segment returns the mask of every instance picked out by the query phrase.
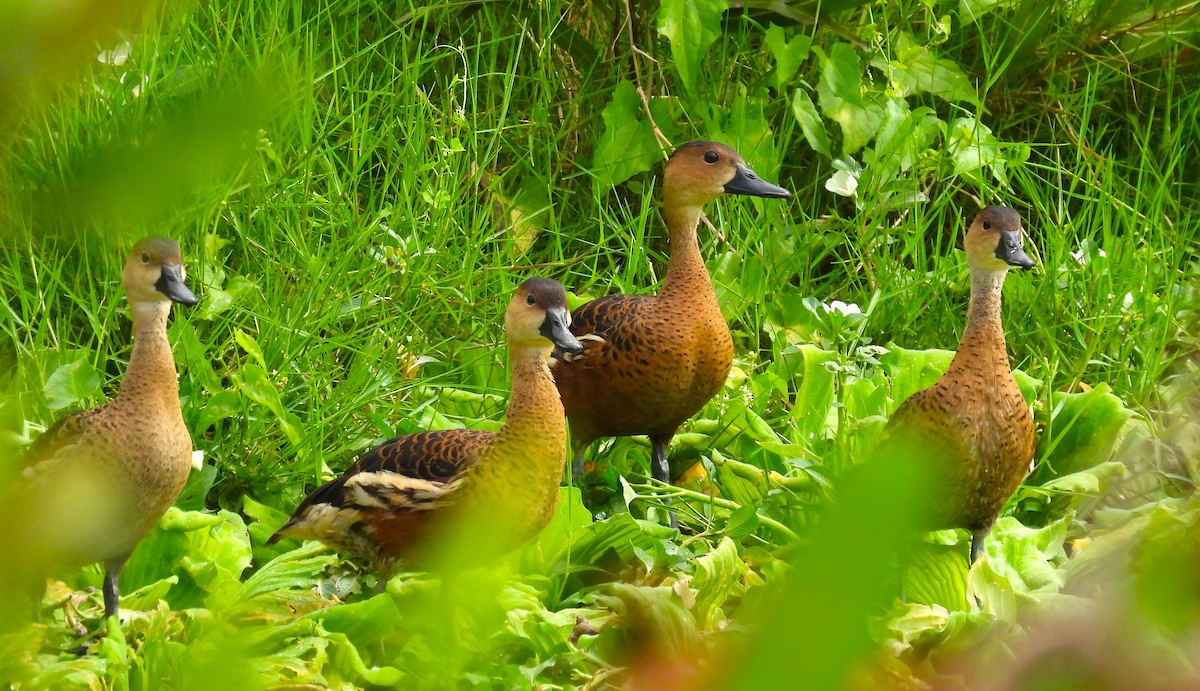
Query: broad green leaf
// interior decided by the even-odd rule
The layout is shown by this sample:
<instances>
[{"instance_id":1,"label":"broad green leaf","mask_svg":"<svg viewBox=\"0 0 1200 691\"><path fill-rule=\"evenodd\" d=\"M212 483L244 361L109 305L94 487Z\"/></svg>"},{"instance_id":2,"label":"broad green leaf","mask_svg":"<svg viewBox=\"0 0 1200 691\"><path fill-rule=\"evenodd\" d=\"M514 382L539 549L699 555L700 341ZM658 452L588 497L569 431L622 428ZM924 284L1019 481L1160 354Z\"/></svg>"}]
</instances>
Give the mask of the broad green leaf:
<instances>
[{"instance_id":1,"label":"broad green leaf","mask_svg":"<svg viewBox=\"0 0 1200 691\"><path fill-rule=\"evenodd\" d=\"M240 607L260 597L283 593L290 590L311 591L313 587L313 578L322 572L336 557L334 553L316 541L303 544L300 548L286 552L269 561L246 579L238 593L232 596L227 606L231 608ZM263 603L257 603L260 608Z\"/></svg>"},{"instance_id":2,"label":"broad green leaf","mask_svg":"<svg viewBox=\"0 0 1200 691\"><path fill-rule=\"evenodd\" d=\"M821 84L833 95L850 106L862 110L866 105L863 100L862 73L859 56L852 46L843 42L837 42L833 46L828 55L822 55L822 77Z\"/></svg>"},{"instance_id":3,"label":"broad green leaf","mask_svg":"<svg viewBox=\"0 0 1200 691\"><path fill-rule=\"evenodd\" d=\"M718 611L736 587L740 587L741 576L747 567L739 557L737 547L733 539L727 536L723 538L715 549L695 560L695 573L690 584L696 594L696 603L692 611L700 628L706 630L712 629L726 618Z\"/></svg>"},{"instance_id":4,"label":"broad green leaf","mask_svg":"<svg viewBox=\"0 0 1200 691\"><path fill-rule=\"evenodd\" d=\"M757 413L753 410L742 400L730 400L726 414L722 416L722 422L735 425L743 435L747 435L757 441L774 441L779 437L770 425Z\"/></svg>"},{"instance_id":5,"label":"broad green leaf","mask_svg":"<svg viewBox=\"0 0 1200 691\"><path fill-rule=\"evenodd\" d=\"M810 147L818 153L822 154L828 158L832 158L828 134L817 108L804 88L797 88L793 94L792 105L792 111Z\"/></svg>"},{"instance_id":6,"label":"broad green leaf","mask_svg":"<svg viewBox=\"0 0 1200 691\"><path fill-rule=\"evenodd\" d=\"M674 63L686 91L694 98L698 95L698 81L703 61L708 48L720 35L720 24L722 16L728 8L728 0L665 0L661 3L657 16L657 32L668 39Z\"/></svg>"},{"instance_id":7,"label":"broad green leaf","mask_svg":"<svg viewBox=\"0 0 1200 691\"><path fill-rule=\"evenodd\" d=\"M738 85L735 92L728 101L728 110L715 106L710 109L706 124L708 132L706 136L715 140L730 142L748 164L760 175L769 180L773 178L779 161L775 148L771 121L765 111L765 101L742 85Z\"/></svg>"},{"instance_id":8,"label":"broad green leaf","mask_svg":"<svg viewBox=\"0 0 1200 691\"><path fill-rule=\"evenodd\" d=\"M711 452L710 456L717 471L717 480L724 496L742 506L753 506L763 498L766 489L765 474L763 469L727 458L715 448Z\"/></svg>"},{"instance_id":9,"label":"broad green leaf","mask_svg":"<svg viewBox=\"0 0 1200 691\"><path fill-rule=\"evenodd\" d=\"M954 120L947 128L946 147L953 163L952 174L963 177L969 181L982 185L987 181L979 175L979 171L988 171L994 179L1006 185L1007 181L1006 171L1009 166L1023 164L1028 158L1030 151L1029 146L1024 144L1002 144L994 135L990 129L974 118L962 117Z\"/></svg>"},{"instance_id":10,"label":"broad green leaf","mask_svg":"<svg viewBox=\"0 0 1200 691\"><path fill-rule=\"evenodd\" d=\"M606 190L629 179L633 175L650 170L661 158L661 147L656 140L650 125L641 118L642 103L633 84L623 80L614 88L611 99L602 112L605 127L597 143L593 160L593 173L599 189Z\"/></svg>"},{"instance_id":11,"label":"broad green leaf","mask_svg":"<svg viewBox=\"0 0 1200 691\"><path fill-rule=\"evenodd\" d=\"M995 616L999 621L1012 624L1017 620L1019 601L1028 601L1029 597L1021 595L1008 576L1009 570L1000 568L990 559L979 559L970 570L968 577L971 595L979 604L980 609Z\"/></svg>"},{"instance_id":12,"label":"broad green leaf","mask_svg":"<svg viewBox=\"0 0 1200 691\"><path fill-rule=\"evenodd\" d=\"M1043 381L1032 377L1021 370L1013 370L1013 375L1027 404L1032 406L1036 399L1038 390L1042 387Z\"/></svg>"},{"instance_id":13,"label":"broad green leaf","mask_svg":"<svg viewBox=\"0 0 1200 691\"><path fill-rule=\"evenodd\" d=\"M1114 479L1121 477L1126 473L1124 464L1114 461L1108 461L1072 474L1055 477L1044 484L1040 487L1052 493L1061 493L1070 495L1097 496L1103 493Z\"/></svg>"},{"instance_id":14,"label":"broad green leaf","mask_svg":"<svg viewBox=\"0 0 1200 691\"><path fill-rule=\"evenodd\" d=\"M1018 490L1010 505L1014 506L1012 513L1026 523L1033 525L1041 524L1079 508L1087 501L1105 494L1114 483L1126 474L1125 464L1115 461L1110 461L1066 475L1054 477L1040 485L1030 484L1028 480Z\"/></svg>"},{"instance_id":15,"label":"broad green leaf","mask_svg":"<svg viewBox=\"0 0 1200 691\"><path fill-rule=\"evenodd\" d=\"M886 104L885 117L876 134L876 140L873 148L864 153L863 159L864 165L879 185L896 177L899 173L908 171L921 157L927 154L935 139L943 130L944 124L931 109L922 107L910 112L905 101L898 99L889 99Z\"/></svg>"},{"instance_id":16,"label":"broad green leaf","mask_svg":"<svg viewBox=\"0 0 1200 691\"><path fill-rule=\"evenodd\" d=\"M892 49L892 59L886 60L880 56L872 60L872 65L887 75L890 82L900 91L901 95L930 93L950 102L964 101L977 107L981 104L978 93L962 69L954 62L944 58L939 58L931 48L918 44L914 37L906 32L900 32L896 37Z\"/></svg>"},{"instance_id":17,"label":"broad green leaf","mask_svg":"<svg viewBox=\"0 0 1200 691\"><path fill-rule=\"evenodd\" d=\"M241 515L230 511L222 510L216 514L221 520L211 527L187 533L189 558L184 560L184 565L203 588L218 598L209 600L210 606L234 595L242 589L241 574L251 565L251 549L247 530Z\"/></svg>"},{"instance_id":18,"label":"broad green leaf","mask_svg":"<svg viewBox=\"0 0 1200 691\"><path fill-rule=\"evenodd\" d=\"M202 304L195 313L194 319L210 320L233 307L243 296L253 291L257 290L257 286L246 278L238 275L232 279L222 288L218 282L205 282L205 288L200 294L202 298Z\"/></svg>"},{"instance_id":19,"label":"broad green leaf","mask_svg":"<svg viewBox=\"0 0 1200 691\"><path fill-rule=\"evenodd\" d=\"M788 40L785 29L772 23L762 35L767 41L767 46L775 60L775 71L772 76L775 88L782 92L786 91L798 69L809 56L809 49L812 45L812 38L807 35L801 34Z\"/></svg>"},{"instance_id":20,"label":"broad green leaf","mask_svg":"<svg viewBox=\"0 0 1200 691\"><path fill-rule=\"evenodd\" d=\"M512 245L518 256L522 255L528 251L538 236L549 227L552 221L553 208L550 198L550 192L545 180L531 173L522 179L513 198L508 205L508 216L506 225Z\"/></svg>"},{"instance_id":21,"label":"broad green leaf","mask_svg":"<svg viewBox=\"0 0 1200 691\"><path fill-rule=\"evenodd\" d=\"M47 407L51 410L60 410L75 405L81 401L102 395L100 377L97 371L86 356L81 356L75 360L58 367L45 382L44 391Z\"/></svg>"},{"instance_id":22,"label":"broad green leaf","mask_svg":"<svg viewBox=\"0 0 1200 691\"><path fill-rule=\"evenodd\" d=\"M580 490L574 486L561 487L559 501L555 514L533 543L523 552L537 554L536 564L524 561L523 573L542 573L554 568L555 562L561 559L577 538L593 523L590 511L584 506Z\"/></svg>"},{"instance_id":23,"label":"broad green leaf","mask_svg":"<svg viewBox=\"0 0 1200 691\"><path fill-rule=\"evenodd\" d=\"M305 615L308 619L319 622L325 630L341 634L356 645L369 645L377 642L395 630L397 620L401 614L390 594L384 593L362 601L342 604L334 607L327 607Z\"/></svg>"},{"instance_id":24,"label":"broad green leaf","mask_svg":"<svg viewBox=\"0 0 1200 691\"><path fill-rule=\"evenodd\" d=\"M1040 440L1037 456L1039 460L1037 470L1027 479L1027 484L1043 484L1055 477L1071 474L1108 460L1120 438L1127 422L1135 415L1104 383L1091 390L1079 393L1053 393L1050 399L1050 419Z\"/></svg>"},{"instance_id":25,"label":"broad green leaf","mask_svg":"<svg viewBox=\"0 0 1200 691\"><path fill-rule=\"evenodd\" d=\"M937 655L949 650L966 650L995 639L997 626L995 618L987 612L976 611L970 612L958 611L950 612L939 605L930 605L907 603L901 607L901 614L888 622L887 628L893 635L890 647L903 659L920 659L931 653Z\"/></svg>"},{"instance_id":26,"label":"broad green leaf","mask_svg":"<svg viewBox=\"0 0 1200 691\"><path fill-rule=\"evenodd\" d=\"M890 345L889 352L879 358L883 368L889 379L891 386L891 395L894 407L898 407L905 400L913 394L934 384L947 369L955 353L954 351L936 349L926 350L912 350Z\"/></svg>"},{"instance_id":27,"label":"broad green leaf","mask_svg":"<svg viewBox=\"0 0 1200 691\"><path fill-rule=\"evenodd\" d=\"M859 378L844 385L841 390L841 402L849 418L855 421L858 430L886 422L888 413L888 399L886 387L874 379Z\"/></svg>"},{"instance_id":28,"label":"broad green leaf","mask_svg":"<svg viewBox=\"0 0 1200 691\"><path fill-rule=\"evenodd\" d=\"M241 574L251 563L249 538L241 515L223 510L215 514L204 512L184 511L171 507L156 528L139 546L123 571L122 582L127 588L138 588L173 575L179 577L179 584L171 589L169 599L174 609L199 605L202 599L216 594L221 598L229 597L242 589Z\"/></svg>"},{"instance_id":29,"label":"broad green leaf","mask_svg":"<svg viewBox=\"0 0 1200 691\"><path fill-rule=\"evenodd\" d=\"M217 422L237 415L243 412L247 405L244 397L235 391L229 390L225 390L214 393L206 399L192 433L198 437L202 435Z\"/></svg>"},{"instance_id":30,"label":"broad green leaf","mask_svg":"<svg viewBox=\"0 0 1200 691\"><path fill-rule=\"evenodd\" d=\"M105 635L101 640L98 656L106 663L106 676L113 681L113 689L117 691L127 691L129 687L127 677L131 667L131 652L118 617L114 616L107 619L110 625Z\"/></svg>"},{"instance_id":31,"label":"broad green leaf","mask_svg":"<svg viewBox=\"0 0 1200 691\"><path fill-rule=\"evenodd\" d=\"M1057 592L1063 584L1065 574L1058 568L1067 560L1063 545L1072 516L1066 516L1044 527L1031 529L1010 516L1003 516L998 519L985 543L986 562L991 575L1006 582L1018 599L1031 600L1034 593ZM978 585L983 576L977 579L973 572L971 579L973 586Z\"/></svg>"},{"instance_id":32,"label":"broad green leaf","mask_svg":"<svg viewBox=\"0 0 1200 691\"><path fill-rule=\"evenodd\" d=\"M822 437L830 427L831 423L836 423L832 408L835 401L835 373L825 365L836 362L837 352L824 350L813 344L803 344L784 348L779 361L789 380L799 379L794 405L788 417L806 440L810 442Z\"/></svg>"},{"instance_id":33,"label":"broad green leaf","mask_svg":"<svg viewBox=\"0 0 1200 691\"><path fill-rule=\"evenodd\" d=\"M621 513L591 524L571 547L569 556L571 564L584 565L591 565L609 550L614 550L624 561L634 558L634 547L648 551L656 538L646 532L648 525L644 522L635 520L629 513Z\"/></svg>"},{"instance_id":34,"label":"broad green leaf","mask_svg":"<svg viewBox=\"0 0 1200 691\"><path fill-rule=\"evenodd\" d=\"M267 505L258 502L248 495L244 495L242 499L242 510L245 515L256 521L251 527L251 534L255 534L253 528L260 525L267 531L272 532L280 527L289 518L289 514Z\"/></svg>"},{"instance_id":35,"label":"broad green leaf","mask_svg":"<svg viewBox=\"0 0 1200 691\"><path fill-rule=\"evenodd\" d=\"M817 84L818 103L823 114L839 124L842 134L841 155L853 154L867 144L875 135L885 116L884 107L888 100L882 92L872 89L864 92L858 54L846 44L838 43L823 62L823 77Z\"/></svg>"},{"instance_id":36,"label":"broad green leaf","mask_svg":"<svg viewBox=\"0 0 1200 691\"><path fill-rule=\"evenodd\" d=\"M914 549L909 560L904 566L904 590L906 598L909 602L935 605L948 611L968 611L967 592L968 552L958 545L946 545L923 543Z\"/></svg>"},{"instance_id":37,"label":"broad green leaf","mask_svg":"<svg viewBox=\"0 0 1200 691\"><path fill-rule=\"evenodd\" d=\"M764 33L764 38L774 58L775 66L773 77L775 88L782 92L786 92L786 87L792 83L792 79L800 65L807 59L812 41L810 36L802 34L795 36L789 40L784 29L776 25L771 25Z\"/></svg>"},{"instance_id":38,"label":"broad green leaf","mask_svg":"<svg viewBox=\"0 0 1200 691\"><path fill-rule=\"evenodd\" d=\"M818 99L822 112L830 119L838 123L842 132L842 142L841 151L843 155L850 155L862 149L875 135L885 116L884 104L888 101L882 93L872 91L864 96L864 107L857 107L825 91L823 87L818 87Z\"/></svg>"},{"instance_id":39,"label":"broad green leaf","mask_svg":"<svg viewBox=\"0 0 1200 691\"><path fill-rule=\"evenodd\" d=\"M176 320L169 328L169 337L175 349L179 369L185 371L188 379L199 382L204 391L209 395L222 391L222 383L213 368L212 355L201 341L191 320Z\"/></svg>"},{"instance_id":40,"label":"broad green leaf","mask_svg":"<svg viewBox=\"0 0 1200 691\"><path fill-rule=\"evenodd\" d=\"M742 540L755 532L760 522L756 509L751 505L744 505L731 512L724 528L725 539Z\"/></svg>"},{"instance_id":41,"label":"broad green leaf","mask_svg":"<svg viewBox=\"0 0 1200 691\"><path fill-rule=\"evenodd\" d=\"M265 370L267 366L262 349L254 338L241 329L234 329L234 336L235 340L241 348L255 360L259 366Z\"/></svg>"},{"instance_id":42,"label":"broad green leaf","mask_svg":"<svg viewBox=\"0 0 1200 691\"><path fill-rule=\"evenodd\" d=\"M173 586L178 584L178 577L172 576L154 582L131 592L122 592L120 607L136 611L152 609L157 606L158 602L166 598L168 593Z\"/></svg>"}]
</instances>

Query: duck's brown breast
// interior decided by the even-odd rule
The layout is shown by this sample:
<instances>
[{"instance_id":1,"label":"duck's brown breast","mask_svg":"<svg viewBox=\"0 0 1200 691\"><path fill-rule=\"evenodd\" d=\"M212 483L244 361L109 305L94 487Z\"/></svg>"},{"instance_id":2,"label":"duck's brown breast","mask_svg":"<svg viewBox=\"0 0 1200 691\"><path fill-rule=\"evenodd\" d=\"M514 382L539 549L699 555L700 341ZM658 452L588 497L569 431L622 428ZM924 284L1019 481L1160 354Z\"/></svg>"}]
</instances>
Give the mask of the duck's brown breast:
<instances>
[{"instance_id":1,"label":"duck's brown breast","mask_svg":"<svg viewBox=\"0 0 1200 691\"><path fill-rule=\"evenodd\" d=\"M616 296L594 300L575 312L572 330L579 338L591 334L602 340L582 339L587 351L580 357L556 363L554 372L573 433L588 441L599 437L641 434L670 435L708 401L724 385L733 357L732 337L714 301L667 301L649 296Z\"/></svg>"}]
</instances>

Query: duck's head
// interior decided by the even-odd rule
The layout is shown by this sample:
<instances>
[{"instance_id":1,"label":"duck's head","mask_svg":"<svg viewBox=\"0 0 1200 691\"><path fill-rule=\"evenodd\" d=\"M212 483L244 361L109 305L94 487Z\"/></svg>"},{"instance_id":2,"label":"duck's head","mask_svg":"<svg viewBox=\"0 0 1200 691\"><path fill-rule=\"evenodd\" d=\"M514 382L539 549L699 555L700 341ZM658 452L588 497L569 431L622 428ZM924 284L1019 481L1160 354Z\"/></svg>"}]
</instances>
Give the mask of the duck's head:
<instances>
[{"instance_id":1,"label":"duck's head","mask_svg":"<svg viewBox=\"0 0 1200 691\"><path fill-rule=\"evenodd\" d=\"M168 238L150 237L137 242L131 252L122 274L122 281L130 303L149 303L171 301L193 306L198 300L185 283L186 273L182 263L181 251L177 242Z\"/></svg>"},{"instance_id":2,"label":"duck's head","mask_svg":"<svg viewBox=\"0 0 1200 691\"><path fill-rule=\"evenodd\" d=\"M786 198L792 196L788 190L763 180L747 166L738 153L726 145L709 141L692 141L681 146L673 152L666 166L664 177L664 195L670 204L700 207L724 194L737 194L770 198Z\"/></svg>"},{"instance_id":3,"label":"duck's head","mask_svg":"<svg viewBox=\"0 0 1200 691\"><path fill-rule=\"evenodd\" d=\"M987 206L978 213L969 228L964 243L968 261L970 267L991 271L1003 271L1014 267L1028 270L1037 264L1024 250L1023 230L1020 215L1013 209L1002 206Z\"/></svg>"},{"instance_id":4,"label":"duck's head","mask_svg":"<svg viewBox=\"0 0 1200 691\"><path fill-rule=\"evenodd\" d=\"M510 348L533 348L549 352L554 346L570 353L580 353L584 348L569 330L570 316L564 287L556 281L544 278L532 278L527 280L518 288L507 309L505 323Z\"/></svg>"}]
</instances>

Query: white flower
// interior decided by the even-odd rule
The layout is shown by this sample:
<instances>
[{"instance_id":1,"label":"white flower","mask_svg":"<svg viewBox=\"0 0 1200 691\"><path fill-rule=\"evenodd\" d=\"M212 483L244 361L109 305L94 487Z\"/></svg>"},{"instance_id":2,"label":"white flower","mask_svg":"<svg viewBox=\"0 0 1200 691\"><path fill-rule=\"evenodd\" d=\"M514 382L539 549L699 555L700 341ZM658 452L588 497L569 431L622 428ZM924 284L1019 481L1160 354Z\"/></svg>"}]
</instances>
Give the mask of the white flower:
<instances>
[{"instance_id":1,"label":"white flower","mask_svg":"<svg viewBox=\"0 0 1200 691\"><path fill-rule=\"evenodd\" d=\"M123 41L110 50L102 51L97 57L97 61L106 64L116 66L121 66L125 64L129 57L131 52L131 45L128 41Z\"/></svg>"},{"instance_id":2,"label":"white flower","mask_svg":"<svg viewBox=\"0 0 1200 691\"><path fill-rule=\"evenodd\" d=\"M834 300L829 305L821 304L827 313L836 312L844 316L848 316L852 314L861 314L861 310L857 304L851 303L848 304L839 300Z\"/></svg>"},{"instance_id":3,"label":"white flower","mask_svg":"<svg viewBox=\"0 0 1200 691\"><path fill-rule=\"evenodd\" d=\"M837 171L825 182L825 188L829 191L841 196L850 197L855 197L858 184L857 178L852 173L845 171Z\"/></svg>"}]
</instances>

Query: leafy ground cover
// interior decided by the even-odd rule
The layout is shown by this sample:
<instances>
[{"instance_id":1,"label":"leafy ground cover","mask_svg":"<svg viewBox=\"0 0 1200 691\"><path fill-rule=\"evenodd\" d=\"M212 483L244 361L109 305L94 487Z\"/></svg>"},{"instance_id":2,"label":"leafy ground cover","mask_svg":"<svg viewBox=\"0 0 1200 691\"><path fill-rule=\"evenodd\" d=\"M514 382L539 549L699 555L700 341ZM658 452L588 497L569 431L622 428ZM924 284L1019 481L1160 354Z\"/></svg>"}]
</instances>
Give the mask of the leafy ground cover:
<instances>
[{"instance_id":1,"label":"leafy ground cover","mask_svg":"<svg viewBox=\"0 0 1200 691\"><path fill-rule=\"evenodd\" d=\"M473 3L423 6L240 1L153 6L79 3L74 22L15 7L0 25L0 102L0 244L0 461L15 470L23 446L63 412L101 402L117 384L130 347L117 278L128 242L152 232L180 239L202 304L172 322L186 420L201 456L184 494L122 575L129 618L119 628L100 621L99 571L66 574L52 585L44 622L0 637L0 678L23 688L392 686L587 687L665 683L755 688L1175 688L1196 676L1196 398L1198 105L1195 7L1189 3L884 2L794 3ZM713 206L703 248L739 350L730 383L676 439L672 488L647 480L648 445L634 438L602 444L598 476L581 489L564 488L561 512L537 541L500 564L446 579L406 574L388 583L314 546L263 544L305 492L384 437L419 429L496 426L507 388L498 317L513 288L533 273L559 278L580 301L610 292L641 292L660 279L667 249L654 203L664 147L702 136L732 143L760 173L797 193L787 204L728 199ZM1004 309L1010 349L1040 426L1036 467L995 528L985 559L968 573L963 535L942 532L909 546L898 516L907 485L883 472L858 476L891 409L944 370L962 324L968 275L957 243L979 203L1007 203L1023 213L1040 270L1008 278ZM683 512L681 534L664 527L655 497L669 495ZM86 657L63 653L99 630Z\"/></svg>"}]
</instances>

